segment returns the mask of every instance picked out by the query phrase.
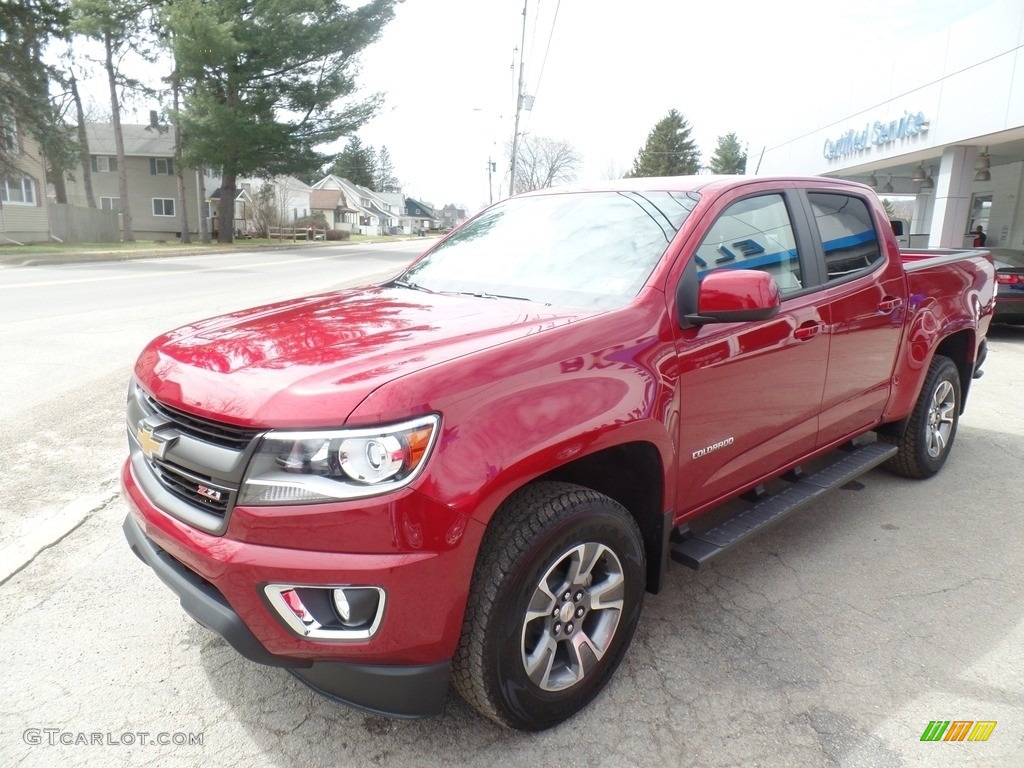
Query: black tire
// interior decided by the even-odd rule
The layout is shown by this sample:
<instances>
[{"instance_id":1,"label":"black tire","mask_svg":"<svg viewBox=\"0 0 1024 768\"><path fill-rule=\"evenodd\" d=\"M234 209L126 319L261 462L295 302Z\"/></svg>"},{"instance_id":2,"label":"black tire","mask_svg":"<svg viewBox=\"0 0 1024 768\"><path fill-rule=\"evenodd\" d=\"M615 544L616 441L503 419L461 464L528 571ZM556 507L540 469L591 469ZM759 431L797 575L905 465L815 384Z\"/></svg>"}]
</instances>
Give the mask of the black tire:
<instances>
[{"instance_id":1,"label":"black tire","mask_svg":"<svg viewBox=\"0 0 1024 768\"><path fill-rule=\"evenodd\" d=\"M460 642L453 663L453 684L457 691L482 714L500 724L520 730L540 730L556 725L585 707L607 683L625 654L637 626L645 590L645 558L641 534L635 521L621 505L594 491L565 482L540 482L515 492L500 508L488 528L476 566Z\"/></svg>"},{"instance_id":2,"label":"black tire","mask_svg":"<svg viewBox=\"0 0 1024 768\"><path fill-rule=\"evenodd\" d=\"M961 405L961 393L959 372L954 362L945 356L934 356L903 436L879 435L879 439L899 447L899 452L884 465L893 472L910 478L921 479L933 476L942 468L949 454L956 435Z\"/></svg>"}]
</instances>

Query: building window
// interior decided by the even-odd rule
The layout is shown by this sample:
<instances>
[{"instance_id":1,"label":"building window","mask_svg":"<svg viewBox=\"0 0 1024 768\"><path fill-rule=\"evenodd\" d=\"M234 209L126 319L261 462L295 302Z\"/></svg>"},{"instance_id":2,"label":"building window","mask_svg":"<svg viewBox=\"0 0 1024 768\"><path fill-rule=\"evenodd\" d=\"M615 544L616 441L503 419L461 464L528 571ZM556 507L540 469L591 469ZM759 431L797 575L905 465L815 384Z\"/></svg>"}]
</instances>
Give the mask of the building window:
<instances>
[{"instance_id":1,"label":"building window","mask_svg":"<svg viewBox=\"0 0 1024 768\"><path fill-rule=\"evenodd\" d=\"M174 207L174 199L168 198L153 198L153 216L159 216L170 217L175 215Z\"/></svg>"},{"instance_id":2,"label":"building window","mask_svg":"<svg viewBox=\"0 0 1024 768\"><path fill-rule=\"evenodd\" d=\"M35 195L33 179L26 177L19 178L5 178L0 181L0 202L8 204L35 205Z\"/></svg>"},{"instance_id":3,"label":"building window","mask_svg":"<svg viewBox=\"0 0 1024 768\"><path fill-rule=\"evenodd\" d=\"M116 172L118 169L117 158L112 156L99 156L93 155L91 158L91 164L93 172Z\"/></svg>"},{"instance_id":4,"label":"building window","mask_svg":"<svg viewBox=\"0 0 1024 768\"><path fill-rule=\"evenodd\" d=\"M111 210L121 212L120 197L104 197L100 196L100 206L102 210Z\"/></svg>"},{"instance_id":5,"label":"building window","mask_svg":"<svg viewBox=\"0 0 1024 768\"><path fill-rule=\"evenodd\" d=\"M171 160L167 158L150 158L151 175L173 175L173 164Z\"/></svg>"}]
</instances>

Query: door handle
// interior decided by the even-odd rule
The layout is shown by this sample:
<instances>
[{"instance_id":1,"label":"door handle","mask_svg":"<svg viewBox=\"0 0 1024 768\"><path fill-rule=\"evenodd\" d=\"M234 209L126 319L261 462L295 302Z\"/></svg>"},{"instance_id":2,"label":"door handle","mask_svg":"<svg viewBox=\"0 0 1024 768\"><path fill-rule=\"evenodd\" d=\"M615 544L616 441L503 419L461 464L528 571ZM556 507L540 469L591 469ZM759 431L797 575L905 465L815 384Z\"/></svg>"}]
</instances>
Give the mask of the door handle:
<instances>
[{"instance_id":1,"label":"door handle","mask_svg":"<svg viewBox=\"0 0 1024 768\"><path fill-rule=\"evenodd\" d=\"M794 330L794 337L798 340L805 341L814 338L824 327L823 323L811 321L813 322L806 323Z\"/></svg>"},{"instance_id":2,"label":"door handle","mask_svg":"<svg viewBox=\"0 0 1024 768\"><path fill-rule=\"evenodd\" d=\"M879 312L886 314L892 312L901 306L903 302L902 298L890 297L886 297L879 303L878 308Z\"/></svg>"}]
</instances>

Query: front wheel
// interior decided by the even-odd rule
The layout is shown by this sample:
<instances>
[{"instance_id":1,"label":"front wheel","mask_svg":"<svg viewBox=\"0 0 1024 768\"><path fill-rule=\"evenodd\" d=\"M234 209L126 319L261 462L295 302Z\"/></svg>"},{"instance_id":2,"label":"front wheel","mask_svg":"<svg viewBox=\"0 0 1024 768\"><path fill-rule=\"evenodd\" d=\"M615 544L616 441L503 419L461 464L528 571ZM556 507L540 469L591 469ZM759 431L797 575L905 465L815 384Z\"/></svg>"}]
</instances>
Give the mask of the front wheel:
<instances>
[{"instance_id":1,"label":"front wheel","mask_svg":"<svg viewBox=\"0 0 1024 768\"><path fill-rule=\"evenodd\" d=\"M642 608L645 567L642 537L635 521L623 507L602 494L568 483L540 482L516 492L504 504L489 527L476 568L459 647L454 660L453 686L482 714L503 725L524 730L541 730L563 721L587 705L611 678L632 639Z\"/></svg>"},{"instance_id":2,"label":"front wheel","mask_svg":"<svg viewBox=\"0 0 1024 768\"><path fill-rule=\"evenodd\" d=\"M889 469L904 476L917 479L931 477L942 468L950 452L957 430L961 404L961 392L959 372L954 362L945 356L934 356L906 429L901 437L879 435L879 439L898 446L898 453L885 464Z\"/></svg>"}]
</instances>

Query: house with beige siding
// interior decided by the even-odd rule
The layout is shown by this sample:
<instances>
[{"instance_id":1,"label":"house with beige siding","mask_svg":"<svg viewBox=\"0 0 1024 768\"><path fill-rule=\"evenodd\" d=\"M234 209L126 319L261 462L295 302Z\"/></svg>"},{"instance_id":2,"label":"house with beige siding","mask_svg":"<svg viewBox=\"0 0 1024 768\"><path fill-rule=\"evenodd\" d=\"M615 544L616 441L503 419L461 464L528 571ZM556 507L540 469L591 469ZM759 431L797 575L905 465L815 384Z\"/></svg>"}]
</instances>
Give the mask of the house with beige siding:
<instances>
[{"instance_id":1,"label":"house with beige siding","mask_svg":"<svg viewBox=\"0 0 1024 768\"><path fill-rule=\"evenodd\" d=\"M181 229L177 181L174 164L175 147L173 130L167 125L144 125L122 124L131 208L133 231L136 238L142 240L165 240L180 237ZM97 206L102 209L120 211L122 207L119 188L118 164L113 125L109 123L94 123L86 126L93 191ZM185 169L185 201L189 230L194 234L198 232L203 190L202 180L193 169ZM74 178L67 181L68 202L73 205L87 205L82 173L80 168Z\"/></svg>"},{"instance_id":2,"label":"house with beige siding","mask_svg":"<svg viewBox=\"0 0 1024 768\"><path fill-rule=\"evenodd\" d=\"M125 149L133 229L136 239L173 239L179 237L181 228L175 161L174 133L171 126L152 124L146 125L122 125ZM233 231L246 235L257 229L258 207L271 205L270 215L277 223L286 225L311 214L310 187L300 180L290 176L280 176L269 179L239 178L236 182L237 193L231 214ZM119 191L118 164L113 126L107 122L86 125L89 147L92 184L97 207L118 211L122 208ZM207 217L210 232L215 233L219 228L221 178L219 169L207 168L202 175L192 168L184 168L185 198L189 230L196 236L202 216ZM67 181L68 202L74 205L87 205L81 170L73 178Z\"/></svg>"},{"instance_id":3,"label":"house with beige siding","mask_svg":"<svg viewBox=\"0 0 1024 768\"><path fill-rule=\"evenodd\" d=\"M44 242L49 240L49 228L45 197L45 173L38 145L33 138L23 133L16 120L0 118L0 141L17 168L16 172L0 178L0 242L15 244L34 242Z\"/></svg>"}]
</instances>

